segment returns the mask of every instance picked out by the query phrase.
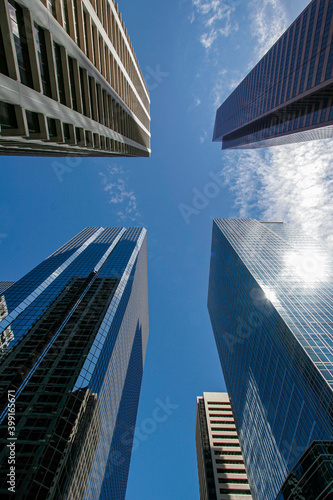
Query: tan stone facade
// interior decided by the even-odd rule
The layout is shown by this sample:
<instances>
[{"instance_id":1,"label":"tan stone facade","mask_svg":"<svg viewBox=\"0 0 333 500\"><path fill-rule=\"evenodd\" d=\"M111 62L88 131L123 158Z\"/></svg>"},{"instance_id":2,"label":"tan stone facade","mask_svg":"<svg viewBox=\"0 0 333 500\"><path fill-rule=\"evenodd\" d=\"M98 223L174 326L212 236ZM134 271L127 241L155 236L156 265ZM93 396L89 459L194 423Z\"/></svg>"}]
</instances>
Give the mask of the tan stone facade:
<instances>
[{"instance_id":1,"label":"tan stone facade","mask_svg":"<svg viewBox=\"0 0 333 500\"><path fill-rule=\"evenodd\" d=\"M196 441L200 496L200 500L251 500L252 498L240 446L230 401L227 393L203 393L203 397L197 397L196 428Z\"/></svg>"},{"instance_id":2,"label":"tan stone facade","mask_svg":"<svg viewBox=\"0 0 333 500\"><path fill-rule=\"evenodd\" d=\"M117 5L114 0L0 0L0 126L0 154L55 156L73 155L78 156L150 156L150 105L149 94Z\"/></svg>"}]
</instances>

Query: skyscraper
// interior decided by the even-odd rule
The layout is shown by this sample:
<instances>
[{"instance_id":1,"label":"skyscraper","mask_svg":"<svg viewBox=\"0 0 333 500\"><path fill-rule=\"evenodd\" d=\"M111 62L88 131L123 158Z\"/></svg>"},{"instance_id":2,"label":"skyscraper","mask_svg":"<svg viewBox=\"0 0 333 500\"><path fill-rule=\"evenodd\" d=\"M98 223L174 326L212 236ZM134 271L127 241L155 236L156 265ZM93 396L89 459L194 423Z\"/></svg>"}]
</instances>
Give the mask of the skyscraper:
<instances>
[{"instance_id":1,"label":"skyscraper","mask_svg":"<svg viewBox=\"0 0 333 500\"><path fill-rule=\"evenodd\" d=\"M253 220L215 219L213 225L212 248L209 285L208 308L229 396L231 401L252 494L256 500L274 500L287 476L313 441L330 441L333 437L333 323L332 254L317 242L303 233L282 223L260 222Z\"/></svg>"},{"instance_id":2,"label":"skyscraper","mask_svg":"<svg viewBox=\"0 0 333 500\"><path fill-rule=\"evenodd\" d=\"M0 360L1 430L2 444L0 454L1 476L0 493L2 498L13 497L10 488L14 484L16 499L54 499L59 498L124 500L148 336L148 304L146 230L142 228L106 228L90 227L85 229L4 292L0 298L7 312L0 322L0 330L8 340Z\"/></svg>"},{"instance_id":3,"label":"skyscraper","mask_svg":"<svg viewBox=\"0 0 333 500\"><path fill-rule=\"evenodd\" d=\"M199 480L200 500L243 500L252 498L247 478L234 420L231 404L227 393L209 393L205 392L202 397L197 397L196 424L195 431Z\"/></svg>"},{"instance_id":4,"label":"skyscraper","mask_svg":"<svg viewBox=\"0 0 333 500\"><path fill-rule=\"evenodd\" d=\"M0 154L60 156L150 156L150 105L149 94L132 46L116 3L112 0L8 0L0 1Z\"/></svg>"},{"instance_id":5,"label":"skyscraper","mask_svg":"<svg viewBox=\"0 0 333 500\"><path fill-rule=\"evenodd\" d=\"M222 149L237 148L256 148L333 137L333 51L332 36L333 22L332 18L333 8L333 0L312 0L309 5L237 87L217 111L213 137L214 141L222 141Z\"/></svg>"}]
</instances>

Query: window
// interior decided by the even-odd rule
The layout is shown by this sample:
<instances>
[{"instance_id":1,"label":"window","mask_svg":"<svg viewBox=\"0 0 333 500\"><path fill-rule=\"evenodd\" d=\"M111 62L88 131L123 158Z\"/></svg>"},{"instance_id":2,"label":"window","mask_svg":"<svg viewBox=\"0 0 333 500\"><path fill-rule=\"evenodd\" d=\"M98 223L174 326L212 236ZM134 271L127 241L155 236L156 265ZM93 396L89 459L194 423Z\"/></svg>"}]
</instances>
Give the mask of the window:
<instances>
[{"instance_id":1,"label":"window","mask_svg":"<svg viewBox=\"0 0 333 500\"><path fill-rule=\"evenodd\" d=\"M2 31L0 29L0 73L4 74L7 76L9 76L8 68L5 51L3 37Z\"/></svg>"},{"instance_id":2,"label":"window","mask_svg":"<svg viewBox=\"0 0 333 500\"><path fill-rule=\"evenodd\" d=\"M47 6L49 10L52 14L55 18L56 16L56 11L55 0L47 0Z\"/></svg>"},{"instance_id":3,"label":"window","mask_svg":"<svg viewBox=\"0 0 333 500\"><path fill-rule=\"evenodd\" d=\"M61 47L56 43L54 43L55 64L56 68L58 84L59 98L60 102L65 105L66 104L65 95L65 89L63 77L62 63L61 52Z\"/></svg>"},{"instance_id":4,"label":"window","mask_svg":"<svg viewBox=\"0 0 333 500\"><path fill-rule=\"evenodd\" d=\"M56 120L48 117L47 120L49 136L51 138L57 137L57 133Z\"/></svg>"},{"instance_id":5,"label":"window","mask_svg":"<svg viewBox=\"0 0 333 500\"><path fill-rule=\"evenodd\" d=\"M86 97L85 78L85 76L83 68L80 67L79 69L80 81L81 88L82 102L83 113L85 116L89 116L88 109L88 105Z\"/></svg>"},{"instance_id":6,"label":"window","mask_svg":"<svg viewBox=\"0 0 333 500\"><path fill-rule=\"evenodd\" d=\"M77 97L75 84L74 69L74 60L70 57L68 57L69 75L70 84L71 90L72 104L72 108L76 111L78 110L77 101Z\"/></svg>"},{"instance_id":7,"label":"window","mask_svg":"<svg viewBox=\"0 0 333 500\"><path fill-rule=\"evenodd\" d=\"M0 102L0 132L1 132L6 129L14 129L18 128L18 127L14 105L2 102Z\"/></svg>"},{"instance_id":8,"label":"window","mask_svg":"<svg viewBox=\"0 0 333 500\"><path fill-rule=\"evenodd\" d=\"M93 146L92 132L87 130L85 132L86 147L92 148Z\"/></svg>"},{"instance_id":9,"label":"window","mask_svg":"<svg viewBox=\"0 0 333 500\"><path fill-rule=\"evenodd\" d=\"M62 0L63 21L63 26L67 33L69 32L69 24L68 9L67 0Z\"/></svg>"},{"instance_id":10,"label":"window","mask_svg":"<svg viewBox=\"0 0 333 500\"><path fill-rule=\"evenodd\" d=\"M74 39L77 43L78 39L78 30L79 20L78 13L77 0L73 0L74 21Z\"/></svg>"},{"instance_id":11,"label":"window","mask_svg":"<svg viewBox=\"0 0 333 500\"><path fill-rule=\"evenodd\" d=\"M96 133L94 133L93 136L94 148L99 149L100 147L99 135Z\"/></svg>"},{"instance_id":12,"label":"window","mask_svg":"<svg viewBox=\"0 0 333 500\"><path fill-rule=\"evenodd\" d=\"M27 121L29 134L35 134L40 133L40 127L38 115L37 113L30 111L26 110L26 115Z\"/></svg>"},{"instance_id":13,"label":"window","mask_svg":"<svg viewBox=\"0 0 333 500\"><path fill-rule=\"evenodd\" d=\"M63 132L64 140L66 143L70 143L72 138L71 130L72 132L73 130L72 125L67 123L63 123Z\"/></svg>"},{"instance_id":14,"label":"window","mask_svg":"<svg viewBox=\"0 0 333 500\"><path fill-rule=\"evenodd\" d=\"M219 473L224 474L228 473L233 474L246 474L245 469L234 469L222 468L218 468L217 471Z\"/></svg>"},{"instance_id":15,"label":"window","mask_svg":"<svg viewBox=\"0 0 333 500\"><path fill-rule=\"evenodd\" d=\"M44 95L51 97L51 91L50 78L48 64L46 47L45 40L45 33L43 29L39 26L35 24L35 36L38 59L41 77L42 83L42 87Z\"/></svg>"},{"instance_id":16,"label":"window","mask_svg":"<svg viewBox=\"0 0 333 500\"><path fill-rule=\"evenodd\" d=\"M33 86L29 57L28 46L24 21L23 10L15 1L11 0L8 4L10 19L10 26L13 34L19 70L21 83L32 88Z\"/></svg>"}]
</instances>

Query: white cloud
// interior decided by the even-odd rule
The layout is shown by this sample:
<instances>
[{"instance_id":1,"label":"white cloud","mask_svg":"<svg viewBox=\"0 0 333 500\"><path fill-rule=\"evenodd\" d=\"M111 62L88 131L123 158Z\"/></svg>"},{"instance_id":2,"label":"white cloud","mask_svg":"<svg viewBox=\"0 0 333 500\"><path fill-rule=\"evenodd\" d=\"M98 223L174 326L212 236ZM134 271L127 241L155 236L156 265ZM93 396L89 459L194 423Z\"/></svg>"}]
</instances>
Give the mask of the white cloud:
<instances>
[{"instance_id":1,"label":"white cloud","mask_svg":"<svg viewBox=\"0 0 333 500\"><path fill-rule=\"evenodd\" d=\"M195 9L190 18L190 22L193 23L195 19L195 14L197 14L197 19L199 19L203 26L203 32L200 37L200 41L205 48L207 49L211 48L213 44L220 36L227 37L234 31L238 31L238 24L230 18L235 9L235 5L224 0L192 0L192 5Z\"/></svg>"},{"instance_id":2,"label":"white cloud","mask_svg":"<svg viewBox=\"0 0 333 500\"><path fill-rule=\"evenodd\" d=\"M108 193L109 197L108 203L115 205L120 205L117 215L121 220L128 219L134 221L139 214L137 208L137 204L136 197L133 191L129 190L127 186L127 181L123 167L112 165L107 167L106 172L100 172L99 174L102 179L103 190Z\"/></svg>"},{"instance_id":3,"label":"white cloud","mask_svg":"<svg viewBox=\"0 0 333 500\"><path fill-rule=\"evenodd\" d=\"M200 131L202 132L201 136L200 137L200 143L203 144L206 140L208 136L207 131L205 130Z\"/></svg>"},{"instance_id":4,"label":"white cloud","mask_svg":"<svg viewBox=\"0 0 333 500\"><path fill-rule=\"evenodd\" d=\"M233 71L231 70L224 69L219 72L216 83L213 87L212 93L212 97L213 109L217 109L222 103L227 96L235 89L245 76L245 74L241 74L238 70Z\"/></svg>"},{"instance_id":5,"label":"white cloud","mask_svg":"<svg viewBox=\"0 0 333 500\"><path fill-rule=\"evenodd\" d=\"M303 229L307 233L333 247L332 225L333 213L333 140L322 140L306 143L274 147L270 149L226 152L226 157L231 163L223 168L222 174L229 189L234 192L236 199L234 208L236 212L233 216L242 218L253 217L269 221L283 221Z\"/></svg>"},{"instance_id":6,"label":"white cloud","mask_svg":"<svg viewBox=\"0 0 333 500\"><path fill-rule=\"evenodd\" d=\"M252 10L251 17L251 33L253 37L257 39L257 45L254 52L258 61L264 55L288 27L287 14L280 0L253 0L249 3ZM253 65L251 62L250 66L251 70Z\"/></svg>"},{"instance_id":7,"label":"white cloud","mask_svg":"<svg viewBox=\"0 0 333 500\"><path fill-rule=\"evenodd\" d=\"M214 85L213 90L213 108L216 109L222 104L224 93L225 95L225 86L220 82L222 81L219 81Z\"/></svg>"},{"instance_id":8,"label":"white cloud","mask_svg":"<svg viewBox=\"0 0 333 500\"><path fill-rule=\"evenodd\" d=\"M195 106L199 106L201 104L201 100L197 97L195 99Z\"/></svg>"},{"instance_id":9,"label":"white cloud","mask_svg":"<svg viewBox=\"0 0 333 500\"><path fill-rule=\"evenodd\" d=\"M215 41L218 36L218 34L216 30L212 29L209 33L205 33L201 35L200 40L200 41L205 48L208 49L212 46L213 42Z\"/></svg>"}]
</instances>

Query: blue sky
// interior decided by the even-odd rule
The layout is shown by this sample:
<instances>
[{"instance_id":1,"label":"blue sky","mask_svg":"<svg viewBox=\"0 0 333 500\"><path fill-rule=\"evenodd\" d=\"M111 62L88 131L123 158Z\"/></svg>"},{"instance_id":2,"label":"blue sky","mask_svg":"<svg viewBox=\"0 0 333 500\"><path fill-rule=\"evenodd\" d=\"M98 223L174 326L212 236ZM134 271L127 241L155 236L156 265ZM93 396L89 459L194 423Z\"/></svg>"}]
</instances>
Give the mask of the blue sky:
<instances>
[{"instance_id":1,"label":"blue sky","mask_svg":"<svg viewBox=\"0 0 333 500\"><path fill-rule=\"evenodd\" d=\"M329 244L333 243L331 235L333 181L332 162L333 144L331 140L245 152L222 152L220 144L211 142L216 109L276 39L306 6L308 0L172 0L168 2L120 0L119 6L150 91L152 124L152 158L83 159L1 158L0 174L1 196L0 257L0 279L17 280L85 226L144 225L148 231L150 314L150 332L137 425L139 431L132 460L126 500L199 499L194 433L196 396L203 392L225 390L207 310L207 297L212 217L254 217L263 220L282 220L303 228ZM154 410L167 401L171 403L165 420L154 424Z\"/></svg>"}]
</instances>

